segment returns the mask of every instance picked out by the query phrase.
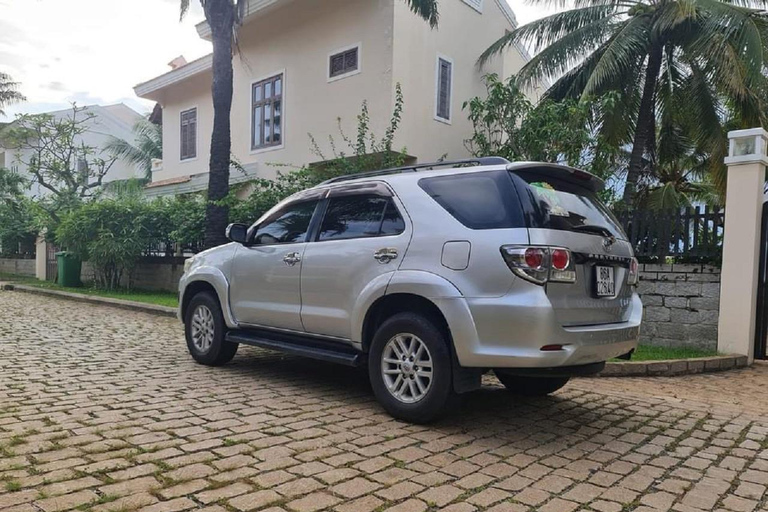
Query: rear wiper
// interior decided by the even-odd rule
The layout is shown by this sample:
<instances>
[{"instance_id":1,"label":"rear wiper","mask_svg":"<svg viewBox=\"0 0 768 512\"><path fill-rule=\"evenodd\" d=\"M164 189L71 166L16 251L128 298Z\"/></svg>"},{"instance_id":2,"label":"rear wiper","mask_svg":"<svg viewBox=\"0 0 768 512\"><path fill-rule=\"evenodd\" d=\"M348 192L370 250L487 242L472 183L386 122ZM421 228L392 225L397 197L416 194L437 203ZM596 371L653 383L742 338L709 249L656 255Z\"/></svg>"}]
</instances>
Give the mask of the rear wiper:
<instances>
[{"instance_id":1,"label":"rear wiper","mask_svg":"<svg viewBox=\"0 0 768 512\"><path fill-rule=\"evenodd\" d=\"M611 237L615 236L610 230L602 226L596 225L591 225L588 224L584 225L572 226L573 231L579 231L596 234L607 237Z\"/></svg>"}]
</instances>

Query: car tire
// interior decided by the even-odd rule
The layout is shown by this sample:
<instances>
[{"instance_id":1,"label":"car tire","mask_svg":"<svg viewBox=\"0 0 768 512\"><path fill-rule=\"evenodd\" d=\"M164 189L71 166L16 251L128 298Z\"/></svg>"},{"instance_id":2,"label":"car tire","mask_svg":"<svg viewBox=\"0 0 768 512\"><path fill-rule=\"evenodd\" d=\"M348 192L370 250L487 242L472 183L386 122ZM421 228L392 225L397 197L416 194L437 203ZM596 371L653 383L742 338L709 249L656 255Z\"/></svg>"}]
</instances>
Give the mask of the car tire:
<instances>
[{"instance_id":1,"label":"car tire","mask_svg":"<svg viewBox=\"0 0 768 512\"><path fill-rule=\"evenodd\" d=\"M212 292L202 292L195 295L191 300L187 308L185 320L185 334L188 350L195 361L201 364L209 366L218 366L228 363L236 355L239 344L225 341L226 326L218 299Z\"/></svg>"},{"instance_id":2,"label":"car tire","mask_svg":"<svg viewBox=\"0 0 768 512\"><path fill-rule=\"evenodd\" d=\"M509 392L520 395L532 397L545 396L555 392L565 386L570 379L569 377L530 377L511 375L503 372L497 371L496 376Z\"/></svg>"},{"instance_id":3,"label":"car tire","mask_svg":"<svg viewBox=\"0 0 768 512\"><path fill-rule=\"evenodd\" d=\"M374 335L368 355L369 378L377 400L391 416L412 423L421 424L433 421L455 406L458 398L453 389L452 376L452 364L448 337L426 317L412 313L399 313L384 321Z\"/></svg>"}]
</instances>

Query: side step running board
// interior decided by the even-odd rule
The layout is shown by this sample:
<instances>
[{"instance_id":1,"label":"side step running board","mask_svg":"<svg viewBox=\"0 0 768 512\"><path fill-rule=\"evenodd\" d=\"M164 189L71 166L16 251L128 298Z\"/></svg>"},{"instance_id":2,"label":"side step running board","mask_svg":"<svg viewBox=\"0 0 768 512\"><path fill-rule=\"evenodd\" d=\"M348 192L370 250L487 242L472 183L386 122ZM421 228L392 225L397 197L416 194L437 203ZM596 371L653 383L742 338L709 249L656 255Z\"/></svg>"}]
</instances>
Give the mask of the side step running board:
<instances>
[{"instance_id":1,"label":"side step running board","mask_svg":"<svg viewBox=\"0 0 768 512\"><path fill-rule=\"evenodd\" d=\"M339 342L332 342L309 337L302 337L260 330L241 330L227 332L225 339L229 342L240 343L324 361L355 367L361 366L365 360L365 355Z\"/></svg>"}]
</instances>

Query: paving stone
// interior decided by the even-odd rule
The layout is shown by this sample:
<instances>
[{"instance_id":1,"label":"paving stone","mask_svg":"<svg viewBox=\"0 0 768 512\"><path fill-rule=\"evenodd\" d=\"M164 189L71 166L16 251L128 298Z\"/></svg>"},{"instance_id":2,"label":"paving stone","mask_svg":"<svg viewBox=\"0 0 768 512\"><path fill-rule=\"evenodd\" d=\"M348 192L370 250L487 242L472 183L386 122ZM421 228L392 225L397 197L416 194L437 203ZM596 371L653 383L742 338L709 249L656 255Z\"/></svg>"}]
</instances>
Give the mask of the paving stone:
<instances>
[{"instance_id":1,"label":"paving stone","mask_svg":"<svg viewBox=\"0 0 768 512\"><path fill-rule=\"evenodd\" d=\"M632 508L636 512L722 510L740 512L762 508L768 481L768 399L763 392L768 378L768 365L666 379L646 377L574 379L552 398L524 401L505 393L493 375L484 376L484 390L472 394L462 410L433 425L410 426L386 416L371 395L365 376L355 371L244 346L226 369L197 366L186 353L182 327L175 319L0 290L0 342L8 355L0 360L0 446L13 445L14 455L0 459L0 509L4 512L65 512L79 508L95 512L124 510L148 512L226 512L230 511L311 512L330 509L339 512L423 512L431 507L452 512L539 512L586 510L614 512ZM28 311L46 311L37 323L28 322Z\"/></svg>"}]
</instances>

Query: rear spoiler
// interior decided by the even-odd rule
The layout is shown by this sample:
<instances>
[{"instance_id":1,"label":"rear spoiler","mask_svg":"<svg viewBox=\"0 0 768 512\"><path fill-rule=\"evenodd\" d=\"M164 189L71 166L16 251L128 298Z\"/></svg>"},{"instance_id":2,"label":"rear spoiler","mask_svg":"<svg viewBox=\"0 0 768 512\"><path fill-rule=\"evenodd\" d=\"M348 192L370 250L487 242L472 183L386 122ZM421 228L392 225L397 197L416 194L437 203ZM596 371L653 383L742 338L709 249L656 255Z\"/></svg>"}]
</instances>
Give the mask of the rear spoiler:
<instances>
[{"instance_id":1,"label":"rear spoiler","mask_svg":"<svg viewBox=\"0 0 768 512\"><path fill-rule=\"evenodd\" d=\"M517 162L506 165L507 171L531 171L551 175L581 186L596 193L602 191L605 185L604 181L596 176L586 171L563 165L543 162Z\"/></svg>"}]
</instances>

